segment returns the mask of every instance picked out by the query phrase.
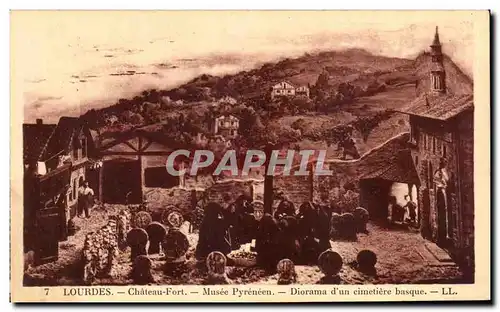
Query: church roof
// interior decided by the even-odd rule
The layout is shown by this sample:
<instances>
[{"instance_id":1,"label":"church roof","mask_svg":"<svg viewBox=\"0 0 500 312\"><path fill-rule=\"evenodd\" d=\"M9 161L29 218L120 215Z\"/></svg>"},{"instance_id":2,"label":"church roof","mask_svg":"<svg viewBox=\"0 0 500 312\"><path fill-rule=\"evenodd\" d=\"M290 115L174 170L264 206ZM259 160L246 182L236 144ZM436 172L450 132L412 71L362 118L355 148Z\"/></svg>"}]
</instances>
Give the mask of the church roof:
<instances>
[{"instance_id":1,"label":"church roof","mask_svg":"<svg viewBox=\"0 0 500 312\"><path fill-rule=\"evenodd\" d=\"M434 38L431 46L439 46L441 45L438 32L438 28L436 25L436 29Z\"/></svg>"},{"instance_id":2,"label":"church roof","mask_svg":"<svg viewBox=\"0 0 500 312\"><path fill-rule=\"evenodd\" d=\"M430 71L433 72L444 72L445 70L444 65L440 62L432 62L430 66Z\"/></svg>"},{"instance_id":3,"label":"church roof","mask_svg":"<svg viewBox=\"0 0 500 312\"><path fill-rule=\"evenodd\" d=\"M407 106L399 110L398 111L406 114L441 120L447 120L465 111L473 108L473 95L469 94L452 95L446 94L439 95L425 94L418 97Z\"/></svg>"}]
</instances>

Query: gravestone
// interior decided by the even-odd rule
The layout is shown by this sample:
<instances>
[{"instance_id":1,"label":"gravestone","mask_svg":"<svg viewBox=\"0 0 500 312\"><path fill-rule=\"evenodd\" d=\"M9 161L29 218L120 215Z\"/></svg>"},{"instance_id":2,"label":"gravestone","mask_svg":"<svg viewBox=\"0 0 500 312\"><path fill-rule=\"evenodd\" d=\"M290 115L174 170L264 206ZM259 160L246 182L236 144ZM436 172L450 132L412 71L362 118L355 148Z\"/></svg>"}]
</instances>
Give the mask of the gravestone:
<instances>
[{"instance_id":1,"label":"gravestone","mask_svg":"<svg viewBox=\"0 0 500 312\"><path fill-rule=\"evenodd\" d=\"M133 221L134 227L144 229L152 222L152 218L150 214L148 212L144 211L138 211L134 216Z\"/></svg>"},{"instance_id":2,"label":"gravestone","mask_svg":"<svg viewBox=\"0 0 500 312\"><path fill-rule=\"evenodd\" d=\"M355 218L356 226L357 233L368 233L366 226L369 220L369 214L367 210L361 207L357 207L354 211L354 214L353 212Z\"/></svg>"},{"instance_id":3,"label":"gravestone","mask_svg":"<svg viewBox=\"0 0 500 312\"><path fill-rule=\"evenodd\" d=\"M341 225L342 221L340 214L336 213L332 213L330 221L331 228L330 231L330 238L335 240L336 239L340 238L341 234Z\"/></svg>"},{"instance_id":4,"label":"gravestone","mask_svg":"<svg viewBox=\"0 0 500 312\"><path fill-rule=\"evenodd\" d=\"M209 254L206 259L206 264L208 272L208 277L205 283L210 285L225 284L230 284L230 280L227 276L226 271L227 258L221 252L215 251Z\"/></svg>"},{"instance_id":5,"label":"gravestone","mask_svg":"<svg viewBox=\"0 0 500 312\"><path fill-rule=\"evenodd\" d=\"M343 263L342 257L336 252L331 250L327 250L322 252L318 258L318 266L322 272L325 276L318 282L321 284L337 284L341 281L338 275L342 267Z\"/></svg>"},{"instance_id":6,"label":"gravestone","mask_svg":"<svg viewBox=\"0 0 500 312\"><path fill-rule=\"evenodd\" d=\"M167 216L167 222L169 227L176 228L180 228L184 221L182 214L176 211L171 211Z\"/></svg>"},{"instance_id":7,"label":"gravestone","mask_svg":"<svg viewBox=\"0 0 500 312\"><path fill-rule=\"evenodd\" d=\"M290 284L295 283L297 279L297 275L295 269L294 263L289 259L283 259L278 263L277 267L278 277L278 285L286 285Z\"/></svg>"},{"instance_id":8,"label":"gravestone","mask_svg":"<svg viewBox=\"0 0 500 312\"><path fill-rule=\"evenodd\" d=\"M375 266L377 262L377 257L376 255L373 251L369 250L363 250L358 253L357 258L358 269L363 272L367 273L372 274L376 272Z\"/></svg>"},{"instance_id":9,"label":"gravestone","mask_svg":"<svg viewBox=\"0 0 500 312\"><path fill-rule=\"evenodd\" d=\"M148 254L156 254L160 253L160 245L163 240L164 239L167 232L165 228L162 223L156 222L152 222L146 227L146 231L148 234L149 239L149 243Z\"/></svg>"},{"instance_id":10,"label":"gravestone","mask_svg":"<svg viewBox=\"0 0 500 312\"><path fill-rule=\"evenodd\" d=\"M127 244L131 249L131 261L133 262L137 256L141 255L145 255L147 254L146 250L146 246L148 242L148 234L144 229L140 228L132 228L127 234L127 239L126 237Z\"/></svg>"},{"instance_id":11,"label":"gravestone","mask_svg":"<svg viewBox=\"0 0 500 312\"><path fill-rule=\"evenodd\" d=\"M160 219L162 224L168 228L172 227L176 227L177 228L181 226L184 220L182 215L178 210L177 206L169 205L162 213Z\"/></svg>"},{"instance_id":12,"label":"gravestone","mask_svg":"<svg viewBox=\"0 0 500 312\"><path fill-rule=\"evenodd\" d=\"M342 238L347 240L351 240L353 241L357 239L357 235L355 218L353 214L349 213L343 213L341 216L341 222L340 229L341 229L340 233Z\"/></svg>"},{"instance_id":13,"label":"gravestone","mask_svg":"<svg viewBox=\"0 0 500 312\"><path fill-rule=\"evenodd\" d=\"M140 255L135 258L133 264L131 273L131 277L135 283L133 284L144 285L154 283L154 279L151 272L152 266L152 261L145 255Z\"/></svg>"},{"instance_id":14,"label":"gravestone","mask_svg":"<svg viewBox=\"0 0 500 312\"><path fill-rule=\"evenodd\" d=\"M165 255L165 273L169 275L176 276L180 276L186 269L185 263L186 261L186 254L189 248L189 242L186 236L181 232L177 229L173 228L169 229L163 240L161 244L163 251Z\"/></svg>"}]
</instances>

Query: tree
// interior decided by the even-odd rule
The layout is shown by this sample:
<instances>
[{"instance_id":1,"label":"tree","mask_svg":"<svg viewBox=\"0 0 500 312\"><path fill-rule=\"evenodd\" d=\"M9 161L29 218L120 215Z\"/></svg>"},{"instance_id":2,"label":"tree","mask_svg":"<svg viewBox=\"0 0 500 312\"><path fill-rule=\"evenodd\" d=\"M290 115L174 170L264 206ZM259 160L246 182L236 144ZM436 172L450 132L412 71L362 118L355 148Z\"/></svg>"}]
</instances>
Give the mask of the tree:
<instances>
[{"instance_id":1,"label":"tree","mask_svg":"<svg viewBox=\"0 0 500 312\"><path fill-rule=\"evenodd\" d=\"M130 123L137 125L143 124L144 123L144 119L140 114L136 113L134 114L132 114L130 118Z\"/></svg>"},{"instance_id":2,"label":"tree","mask_svg":"<svg viewBox=\"0 0 500 312\"><path fill-rule=\"evenodd\" d=\"M337 91L338 93L341 97L341 101L344 102L350 102L354 99L355 95L355 88L352 84L348 83L342 83L338 86Z\"/></svg>"},{"instance_id":3,"label":"tree","mask_svg":"<svg viewBox=\"0 0 500 312\"><path fill-rule=\"evenodd\" d=\"M392 116L393 112L390 110L385 110L387 111L380 112L373 116L367 117L361 117L354 121L353 124L354 128L360 132L362 136L364 142L366 142L372 130L376 128L382 121L386 120Z\"/></svg>"},{"instance_id":4,"label":"tree","mask_svg":"<svg viewBox=\"0 0 500 312\"><path fill-rule=\"evenodd\" d=\"M319 90L323 90L329 88L329 74L326 70L322 70L324 71L319 75L315 85L315 88Z\"/></svg>"},{"instance_id":5,"label":"tree","mask_svg":"<svg viewBox=\"0 0 500 312\"><path fill-rule=\"evenodd\" d=\"M308 98L301 97L297 97L290 101L289 107L299 112L307 112L313 110L314 106L313 102L308 99ZM291 112L294 113L296 112Z\"/></svg>"}]
</instances>

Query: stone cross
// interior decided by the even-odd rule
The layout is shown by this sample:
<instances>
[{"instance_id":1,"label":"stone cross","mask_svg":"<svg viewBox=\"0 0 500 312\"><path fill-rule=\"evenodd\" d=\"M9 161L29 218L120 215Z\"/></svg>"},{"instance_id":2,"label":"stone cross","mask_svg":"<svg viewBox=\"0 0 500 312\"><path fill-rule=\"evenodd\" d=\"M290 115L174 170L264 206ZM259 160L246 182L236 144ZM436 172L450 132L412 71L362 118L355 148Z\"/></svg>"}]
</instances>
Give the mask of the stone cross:
<instances>
[{"instance_id":1,"label":"stone cross","mask_svg":"<svg viewBox=\"0 0 500 312\"><path fill-rule=\"evenodd\" d=\"M283 259L278 263L277 267L278 275L278 285L286 285L290 284L295 283L297 279L297 275L295 269L294 263L289 259Z\"/></svg>"},{"instance_id":2,"label":"stone cross","mask_svg":"<svg viewBox=\"0 0 500 312\"><path fill-rule=\"evenodd\" d=\"M219 284L230 284L230 281L226 273L226 268L227 260L225 256L221 252L215 251L209 254L206 259L206 264L208 272L208 277L205 283L214 285Z\"/></svg>"},{"instance_id":3,"label":"stone cross","mask_svg":"<svg viewBox=\"0 0 500 312\"><path fill-rule=\"evenodd\" d=\"M132 228L127 234L127 244L131 249L131 261L133 262L137 256L143 255L147 255L146 248L149 238L147 233L144 229L140 228Z\"/></svg>"},{"instance_id":4,"label":"stone cross","mask_svg":"<svg viewBox=\"0 0 500 312\"><path fill-rule=\"evenodd\" d=\"M322 252L318 258L318 266L322 272L325 276L319 280L319 284L339 284L340 278L338 275L342 267L343 263L342 257L336 252L331 250L327 250Z\"/></svg>"},{"instance_id":5,"label":"stone cross","mask_svg":"<svg viewBox=\"0 0 500 312\"><path fill-rule=\"evenodd\" d=\"M160 244L163 240L164 239L167 232L165 228L162 223L156 222L152 222L146 227L146 231L148 234L149 239L149 243L148 254L153 255L151 254L156 254L160 253Z\"/></svg>"},{"instance_id":6,"label":"stone cross","mask_svg":"<svg viewBox=\"0 0 500 312\"><path fill-rule=\"evenodd\" d=\"M152 267L152 261L145 255L139 255L134 260L132 269L131 273L131 277L135 283L133 284L144 285L154 283L154 279L151 271Z\"/></svg>"}]
</instances>

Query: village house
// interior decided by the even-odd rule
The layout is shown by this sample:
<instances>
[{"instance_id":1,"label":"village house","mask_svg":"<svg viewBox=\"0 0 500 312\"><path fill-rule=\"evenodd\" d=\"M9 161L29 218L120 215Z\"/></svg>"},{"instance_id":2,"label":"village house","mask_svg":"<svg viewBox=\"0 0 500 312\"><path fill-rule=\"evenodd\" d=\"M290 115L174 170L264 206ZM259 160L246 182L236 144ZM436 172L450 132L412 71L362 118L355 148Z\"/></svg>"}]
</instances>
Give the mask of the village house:
<instances>
[{"instance_id":1,"label":"village house","mask_svg":"<svg viewBox=\"0 0 500 312\"><path fill-rule=\"evenodd\" d=\"M282 96L288 97L301 96L309 98L309 90L308 86L297 86L294 84L288 81L282 81L277 84L276 84L272 87L271 96L272 99Z\"/></svg>"},{"instance_id":2,"label":"village house","mask_svg":"<svg viewBox=\"0 0 500 312\"><path fill-rule=\"evenodd\" d=\"M24 181L25 236L27 249L34 250L39 262L50 261L57 257L58 245L58 240L65 240L67 235L67 221L76 215L76 209L78 198L78 188L82 182L93 176L90 186L95 187L100 173L99 169L89 157L94 154L93 138L89 130L80 119L71 117L62 117L57 124L44 124L40 118L35 124L23 124L24 166L25 170ZM91 168L97 169L92 172Z\"/></svg>"},{"instance_id":3,"label":"village house","mask_svg":"<svg viewBox=\"0 0 500 312\"><path fill-rule=\"evenodd\" d=\"M462 265L473 268L474 252L474 165L473 160L474 130L473 121L474 115L473 94L450 94L446 85L446 75L437 27L431 49L430 90L417 98L408 106L401 110L402 113L408 114L411 128L410 145L413 160L422 183L418 191L418 202L422 213L421 220L421 228L423 236L435 242L442 247L448 250L459 260L463 259Z\"/></svg>"},{"instance_id":4,"label":"village house","mask_svg":"<svg viewBox=\"0 0 500 312\"><path fill-rule=\"evenodd\" d=\"M232 115L222 115L214 119L212 130L214 135L220 135L227 139L232 139L236 138L238 134L239 124L239 119Z\"/></svg>"}]
</instances>

